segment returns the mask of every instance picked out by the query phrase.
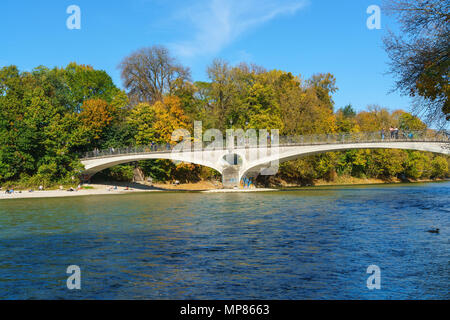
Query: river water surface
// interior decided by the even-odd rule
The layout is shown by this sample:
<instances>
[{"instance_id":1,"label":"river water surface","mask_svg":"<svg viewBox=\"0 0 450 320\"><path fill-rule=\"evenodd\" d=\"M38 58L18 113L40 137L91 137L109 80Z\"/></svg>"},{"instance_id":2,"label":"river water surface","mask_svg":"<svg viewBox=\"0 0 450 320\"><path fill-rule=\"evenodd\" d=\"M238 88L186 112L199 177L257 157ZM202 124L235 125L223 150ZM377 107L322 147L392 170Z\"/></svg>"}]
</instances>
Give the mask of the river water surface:
<instances>
[{"instance_id":1,"label":"river water surface","mask_svg":"<svg viewBox=\"0 0 450 320\"><path fill-rule=\"evenodd\" d=\"M449 299L450 267L449 259L450 205L450 182L441 183L346 187L326 187L278 192L205 194L201 193L140 193L136 194L43 199L4 200L0 202L0 299ZM70 264L81 267L81 290L68 290L66 269ZM381 290L368 290L366 283L369 276L366 272L369 265L377 265L381 270ZM439 234L427 233L431 227L441 228Z\"/></svg>"}]
</instances>

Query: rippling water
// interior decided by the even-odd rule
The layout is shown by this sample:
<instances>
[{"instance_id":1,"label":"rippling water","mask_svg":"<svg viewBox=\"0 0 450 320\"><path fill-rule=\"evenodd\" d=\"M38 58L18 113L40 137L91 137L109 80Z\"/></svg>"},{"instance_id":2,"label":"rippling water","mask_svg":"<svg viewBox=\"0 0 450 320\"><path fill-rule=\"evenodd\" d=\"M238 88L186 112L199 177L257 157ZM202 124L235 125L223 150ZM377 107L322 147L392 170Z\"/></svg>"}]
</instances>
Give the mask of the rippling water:
<instances>
[{"instance_id":1,"label":"rippling water","mask_svg":"<svg viewBox=\"0 0 450 320\"><path fill-rule=\"evenodd\" d=\"M157 193L66 198L9 200L0 202L0 299L448 299L450 274L449 254L450 210L450 182L429 184L350 187L328 187L278 192L237 194ZM66 267L73 264L81 267L82 290L68 291ZM367 267L373 263L381 268L381 290L367 290ZM433 226L441 229L440 235L425 232Z\"/></svg>"}]
</instances>

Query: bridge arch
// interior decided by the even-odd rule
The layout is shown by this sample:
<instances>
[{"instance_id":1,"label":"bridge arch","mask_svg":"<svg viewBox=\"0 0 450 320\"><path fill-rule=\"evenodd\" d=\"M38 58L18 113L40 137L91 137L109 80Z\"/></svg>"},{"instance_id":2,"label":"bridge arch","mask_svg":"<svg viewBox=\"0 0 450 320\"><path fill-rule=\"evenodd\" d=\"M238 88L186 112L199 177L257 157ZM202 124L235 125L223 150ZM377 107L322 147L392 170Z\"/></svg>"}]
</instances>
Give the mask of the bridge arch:
<instances>
[{"instance_id":1,"label":"bridge arch","mask_svg":"<svg viewBox=\"0 0 450 320\"><path fill-rule=\"evenodd\" d=\"M207 160L191 158L182 153L168 153L156 153L142 154L122 155L107 157L101 157L82 161L85 167L83 174L86 178L85 179L89 178L101 171L118 165L137 161L150 160L169 160L182 162L191 163L211 168L222 174L222 166ZM195 155L189 154L193 157Z\"/></svg>"},{"instance_id":2,"label":"bridge arch","mask_svg":"<svg viewBox=\"0 0 450 320\"><path fill-rule=\"evenodd\" d=\"M295 160L307 156L330 152L334 152L350 150L367 149L386 149L409 150L429 152L447 155L450 155L450 146L448 143L436 142L392 142L388 143L364 143L342 144L330 144L307 146L296 146L280 147L278 153L247 164L241 168L239 178L246 176L256 177L260 172L264 168L275 162L282 163L288 161Z\"/></svg>"}]
</instances>

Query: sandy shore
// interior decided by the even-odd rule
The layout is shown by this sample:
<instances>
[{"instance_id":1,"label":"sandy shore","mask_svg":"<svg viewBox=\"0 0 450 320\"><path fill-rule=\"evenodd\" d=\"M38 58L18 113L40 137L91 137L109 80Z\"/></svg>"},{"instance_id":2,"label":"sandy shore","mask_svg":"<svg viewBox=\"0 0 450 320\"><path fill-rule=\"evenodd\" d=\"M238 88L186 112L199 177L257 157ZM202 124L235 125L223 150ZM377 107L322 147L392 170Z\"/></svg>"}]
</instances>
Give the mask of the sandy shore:
<instances>
[{"instance_id":1,"label":"sandy shore","mask_svg":"<svg viewBox=\"0 0 450 320\"><path fill-rule=\"evenodd\" d=\"M87 185L88 189L83 188L75 191L59 190L53 190L35 191L31 192L24 190L20 191L16 191L12 194L6 194L4 190L0 191L0 200L13 199L40 198L67 197L104 195L123 194L143 192L182 191L197 191L209 193L247 192L273 191L276 189L222 189L217 185L210 182L197 182L199 183L182 184L178 185L168 184L160 184L148 185L139 183L119 184L106 183L102 184L93 184Z\"/></svg>"},{"instance_id":2,"label":"sandy shore","mask_svg":"<svg viewBox=\"0 0 450 320\"><path fill-rule=\"evenodd\" d=\"M118 186L116 190L113 185L100 184L102 185L89 185L89 189L81 189L76 191L58 190L53 190L35 191L31 192L25 191L20 192L16 191L12 194L5 194L4 191L0 193L0 200L13 199L40 198L67 197L104 195L136 193L140 192L187 191L198 191L204 193L229 193L254 192L277 191L277 189L258 188L250 189L212 189L212 186L207 186L203 184L193 185L188 184L186 185L165 185L163 184L151 186L140 184L134 184L127 189L125 186Z\"/></svg>"},{"instance_id":3,"label":"sandy shore","mask_svg":"<svg viewBox=\"0 0 450 320\"><path fill-rule=\"evenodd\" d=\"M22 191L20 192L16 191L12 194L0 193L0 200L9 199L41 198L64 197L86 196L101 195L121 194L141 192L159 192L163 190L152 188L129 188L127 191L125 187L118 187L116 191L113 186L98 185L90 186L94 189L83 189L75 191L57 190L50 190L27 192L29 191Z\"/></svg>"}]
</instances>

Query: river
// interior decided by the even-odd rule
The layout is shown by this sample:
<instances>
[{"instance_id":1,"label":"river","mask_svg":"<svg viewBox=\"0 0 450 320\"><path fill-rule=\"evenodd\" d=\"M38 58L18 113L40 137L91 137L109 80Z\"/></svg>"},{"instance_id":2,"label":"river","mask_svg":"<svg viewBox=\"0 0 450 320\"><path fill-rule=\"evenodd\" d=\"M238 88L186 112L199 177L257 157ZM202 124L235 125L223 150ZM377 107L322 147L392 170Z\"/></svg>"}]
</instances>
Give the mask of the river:
<instances>
[{"instance_id":1,"label":"river","mask_svg":"<svg viewBox=\"0 0 450 320\"><path fill-rule=\"evenodd\" d=\"M449 299L450 268L449 259L450 205L450 182L439 183L315 188L261 193L226 193L164 192L61 198L5 200L0 202L0 299ZM71 264L81 268L81 290L68 290L66 269ZM367 269L371 264L380 267L381 289L369 290L366 283L369 276ZM433 227L441 229L437 235L426 231Z\"/></svg>"}]
</instances>

